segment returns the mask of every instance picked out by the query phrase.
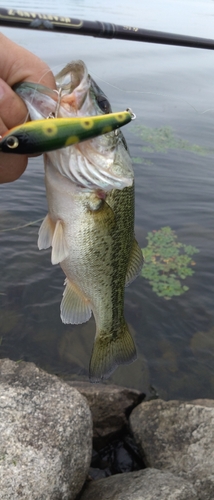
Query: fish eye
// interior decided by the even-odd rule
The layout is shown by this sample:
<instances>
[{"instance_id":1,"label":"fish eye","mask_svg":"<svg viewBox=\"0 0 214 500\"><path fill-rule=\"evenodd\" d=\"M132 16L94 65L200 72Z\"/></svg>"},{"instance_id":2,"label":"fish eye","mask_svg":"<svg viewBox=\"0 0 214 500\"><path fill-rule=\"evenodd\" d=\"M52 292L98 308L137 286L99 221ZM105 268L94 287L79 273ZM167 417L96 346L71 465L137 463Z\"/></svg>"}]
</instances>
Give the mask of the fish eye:
<instances>
[{"instance_id":1,"label":"fish eye","mask_svg":"<svg viewBox=\"0 0 214 500\"><path fill-rule=\"evenodd\" d=\"M99 95L97 97L96 95L96 100L99 106L100 110L107 114L110 113L111 109L109 101L107 100L105 96Z\"/></svg>"},{"instance_id":2,"label":"fish eye","mask_svg":"<svg viewBox=\"0 0 214 500\"><path fill-rule=\"evenodd\" d=\"M8 148L13 149L18 147L19 143L18 139L16 138L18 137L12 136L8 137L6 140L6 146L7 144Z\"/></svg>"}]
</instances>

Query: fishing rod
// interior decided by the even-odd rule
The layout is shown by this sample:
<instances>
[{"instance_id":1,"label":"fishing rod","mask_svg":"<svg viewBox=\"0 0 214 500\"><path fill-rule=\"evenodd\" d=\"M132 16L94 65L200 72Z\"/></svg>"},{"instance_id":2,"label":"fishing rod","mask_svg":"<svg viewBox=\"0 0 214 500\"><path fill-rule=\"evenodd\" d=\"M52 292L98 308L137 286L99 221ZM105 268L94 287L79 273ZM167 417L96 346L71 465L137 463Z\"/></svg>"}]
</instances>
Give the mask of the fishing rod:
<instances>
[{"instance_id":1,"label":"fishing rod","mask_svg":"<svg viewBox=\"0 0 214 500\"><path fill-rule=\"evenodd\" d=\"M91 21L75 19L66 16L62 16L40 13L27 12L20 10L0 8L0 26L26 29L41 30L52 32L66 33L70 34L90 36L102 38L113 39L111 38L126 40L179 46L214 50L214 40L203 38L169 33L143 29L136 27L125 25L116 25L112 23L106 23L98 21Z\"/></svg>"}]
</instances>

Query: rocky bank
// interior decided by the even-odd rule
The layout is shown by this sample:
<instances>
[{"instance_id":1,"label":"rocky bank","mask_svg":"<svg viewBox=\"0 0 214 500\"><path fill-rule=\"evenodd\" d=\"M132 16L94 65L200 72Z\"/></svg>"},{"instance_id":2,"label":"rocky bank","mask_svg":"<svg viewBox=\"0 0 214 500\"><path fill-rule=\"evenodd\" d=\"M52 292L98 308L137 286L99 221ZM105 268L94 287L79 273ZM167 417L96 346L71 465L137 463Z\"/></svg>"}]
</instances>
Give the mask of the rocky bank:
<instances>
[{"instance_id":1,"label":"rocky bank","mask_svg":"<svg viewBox=\"0 0 214 500\"><path fill-rule=\"evenodd\" d=\"M6 359L0 361L0 500L93 500L175 500L214 500L214 400L185 401L163 401L159 399L144 401L144 396L137 391L110 385L92 385L84 382L68 383L39 369L32 363L21 362L16 363ZM94 447L92 456L92 439Z\"/></svg>"}]
</instances>

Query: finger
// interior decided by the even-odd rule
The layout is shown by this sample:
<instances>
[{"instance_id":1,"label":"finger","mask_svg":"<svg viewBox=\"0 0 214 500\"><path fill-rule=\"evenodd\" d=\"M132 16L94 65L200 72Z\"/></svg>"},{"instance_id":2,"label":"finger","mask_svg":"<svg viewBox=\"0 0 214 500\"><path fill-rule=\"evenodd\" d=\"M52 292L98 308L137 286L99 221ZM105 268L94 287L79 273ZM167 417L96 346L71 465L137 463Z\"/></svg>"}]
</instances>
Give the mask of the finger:
<instances>
[{"instance_id":1,"label":"finger","mask_svg":"<svg viewBox=\"0 0 214 500\"><path fill-rule=\"evenodd\" d=\"M3 153L0 153L0 183L6 183L14 181L18 179L23 173L26 168L28 159L27 156L23 155L11 155ZM3 122L1 118L0 119L0 133L1 135L6 132L7 132L7 128L5 124Z\"/></svg>"},{"instance_id":2,"label":"finger","mask_svg":"<svg viewBox=\"0 0 214 500\"><path fill-rule=\"evenodd\" d=\"M1 58L0 59L0 74L3 80L4 80L11 86L20 81L26 81L26 80L38 83L38 82L55 89L55 82L54 77L47 64L38 58L38 57L22 47L16 44L0 33Z\"/></svg>"},{"instance_id":3,"label":"finger","mask_svg":"<svg viewBox=\"0 0 214 500\"><path fill-rule=\"evenodd\" d=\"M2 153L1 152L0 161L0 183L7 183L12 182L16 180L22 175L26 168L28 159L26 156L16 155L9 155Z\"/></svg>"},{"instance_id":4,"label":"finger","mask_svg":"<svg viewBox=\"0 0 214 500\"><path fill-rule=\"evenodd\" d=\"M11 88L0 78L0 115L1 119L0 128L0 135L4 134L7 130L25 121L28 116L28 112L26 107L24 103L19 96L15 94Z\"/></svg>"},{"instance_id":5,"label":"finger","mask_svg":"<svg viewBox=\"0 0 214 500\"><path fill-rule=\"evenodd\" d=\"M41 83L51 88L55 89L55 82L54 77L48 66L36 56L25 49L19 46L0 33L0 45L1 49L0 66L0 73L1 77L0 82L0 135L4 134L9 129L25 121L27 117L27 109L21 99L14 93L10 87L21 81L31 81L37 83ZM12 155L0 153L0 183L13 181L19 178L27 167L28 156Z\"/></svg>"}]
</instances>

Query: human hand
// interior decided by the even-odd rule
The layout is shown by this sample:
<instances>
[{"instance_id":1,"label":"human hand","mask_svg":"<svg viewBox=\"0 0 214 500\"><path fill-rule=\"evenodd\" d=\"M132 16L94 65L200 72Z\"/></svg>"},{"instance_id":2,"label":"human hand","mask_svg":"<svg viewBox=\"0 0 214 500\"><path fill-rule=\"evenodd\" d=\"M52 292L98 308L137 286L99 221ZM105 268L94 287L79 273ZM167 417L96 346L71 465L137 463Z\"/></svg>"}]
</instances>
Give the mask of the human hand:
<instances>
[{"instance_id":1,"label":"human hand","mask_svg":"<svg viewBox=\"0 0 214 500\"><path fill-rule=\"evenodd\" d=\"M46 63L41 60L36 56L22 47L16 44L0 33L0 49L1 53L0 62L0 135L3 135L9 129L25 121L27 114L27 108L21 99L15 93L11 88L14 84L23 81L30 81L36 83L38 82L51 88L55 89L55 82L54 77ZM4 183L13 181L19 178L27 167L28 157L24 155L8 155L4 153L0 153L0 183Z\"/></svg>"}]
</instances>

